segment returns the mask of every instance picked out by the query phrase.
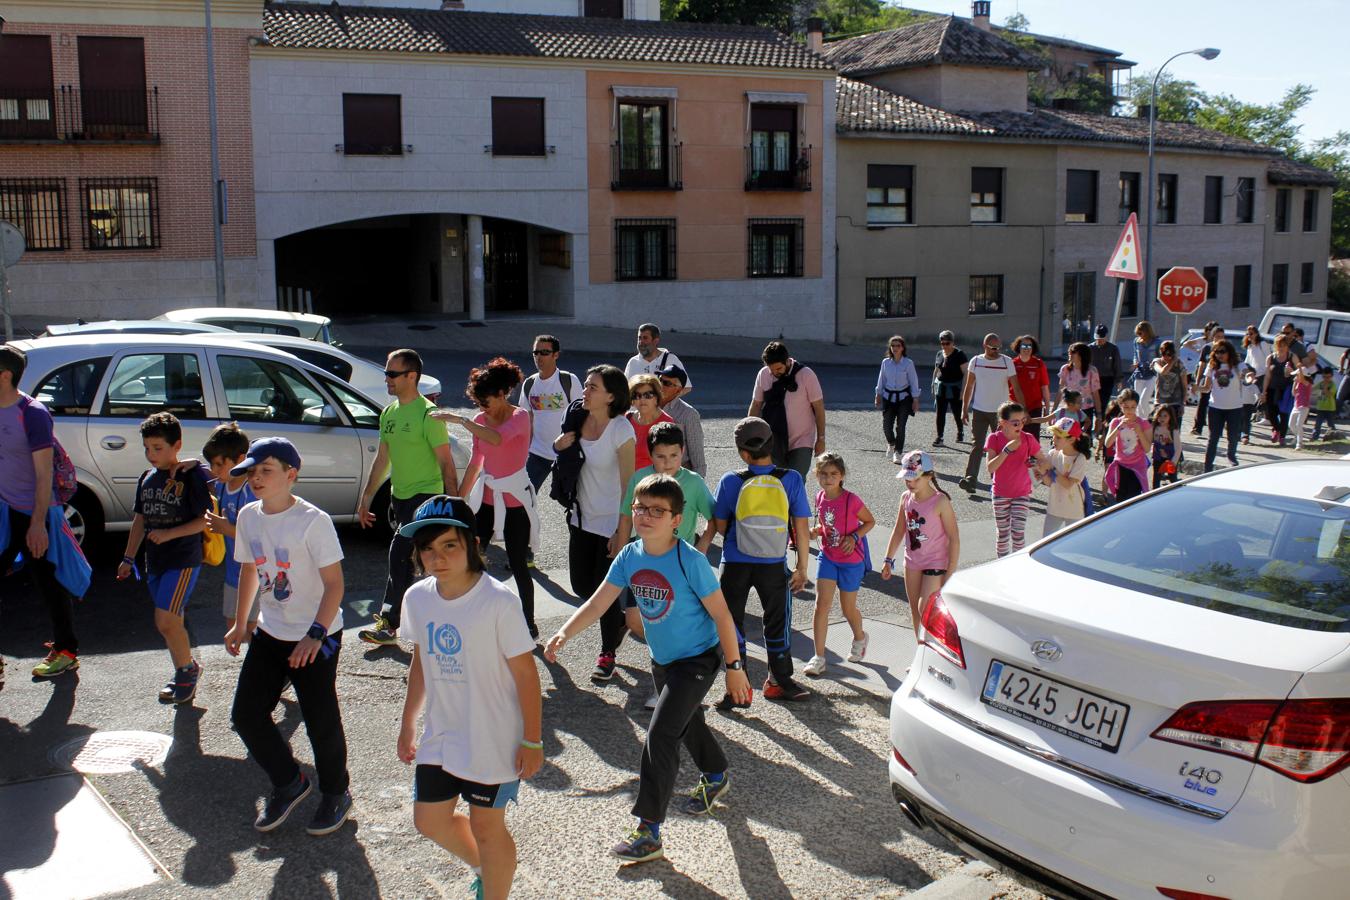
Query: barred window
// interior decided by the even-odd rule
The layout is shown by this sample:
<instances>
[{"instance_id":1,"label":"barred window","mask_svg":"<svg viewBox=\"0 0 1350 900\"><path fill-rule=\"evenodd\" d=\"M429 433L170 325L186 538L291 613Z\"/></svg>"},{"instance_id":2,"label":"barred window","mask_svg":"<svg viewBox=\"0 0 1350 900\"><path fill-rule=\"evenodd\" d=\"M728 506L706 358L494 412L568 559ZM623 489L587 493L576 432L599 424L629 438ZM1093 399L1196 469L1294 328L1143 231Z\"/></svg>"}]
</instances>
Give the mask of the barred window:
<instances>
[{"instance_id":1,"label":"barred window","mask_svg":"<svg viewBox=\"0 0 1350 900\"><path fill-rule=\"evenodd\" d=\"M84 247L91 250L140 249L155 249L160 246L159 213L157 194L157 178L93 178L79 180L84 228Z\"/></svg>"},{"instance_id":2,"label":"barred window","mask_svg":"<svg viewBox=\"0 0 1350 900\"><path fill-rule=\"evenodd\" d=\"M799 218L756 218L749 221L748 236L748 277L803 277L803 220Z\"/></svg>"},{"instance_id":3,"label":"barred window","mask_svg":"<svg viewBox=\"0 0 1350 900\"><path fill-rule=\"evenodd\" d=\"M969 290L969 315L995 314L1003 313L1003 275L979 275L970 277Z\"/></svg>"},{"instance_id":4,"label":"barred window","mask_svg":"<svg viewBox=\"0 0 1350 900\"><path fill-rule=\"evenodd\" d=\"M676 278L676 219L625 219L621 218L614 221L615 281L647 280L672 280Z\"/></svg>"},{"instance_id":5,"label":"barred window","mask_svg":"<svg viewBox=\"0 0 1350 900\"><path fill-rule=\"evenodd\" d=\"M0 219L11 223L23 233L28 251L56 251L68 249L65 206L65 180L60 178L41 179L17 178L0 179Z\"/></svg>"},{"instance_id":6,"label":"barred window","mask_svg":"<svg viewBox=\"0 0 1350 900\"><path fill-rule=\"evenodd\" d=\"M888 318L903 318L915 316L915 277L890 277L888 278L867 278L865 287L866 293L865 317L869 319Z\"/></svg>"}]
</instances>

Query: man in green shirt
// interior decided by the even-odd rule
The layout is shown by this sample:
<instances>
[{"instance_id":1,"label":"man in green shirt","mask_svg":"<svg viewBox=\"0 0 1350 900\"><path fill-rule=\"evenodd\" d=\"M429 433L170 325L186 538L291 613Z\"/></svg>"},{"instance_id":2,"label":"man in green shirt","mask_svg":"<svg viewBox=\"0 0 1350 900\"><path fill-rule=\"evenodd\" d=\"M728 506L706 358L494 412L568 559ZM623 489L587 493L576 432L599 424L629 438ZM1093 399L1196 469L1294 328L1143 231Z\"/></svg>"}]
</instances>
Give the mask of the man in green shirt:
<instances>
[{"instance_id":1,"label":"man in green shirt","mask_svg":"<svg viewBox=\"0 0 1350 900\"><path fill-rule=\"evenodd\" d=\"M362 527L371 527L377 519L369 506L388 472L394 532L389 549L387 581L382 608L369 629L359 631L360 640L377 645L396 645L404 594L413 581L412 541L399 535L399 527L412 521L420 504L438 494L458 495L458 480L446 425L428 415L437 405L419 394L418 384L423 368L421 357L414 349L400 349L389 354L384 372L387 392L395 398L380 414L380 444L372 464L358 511L358 519Z\"/></svg>"}]
</instances>

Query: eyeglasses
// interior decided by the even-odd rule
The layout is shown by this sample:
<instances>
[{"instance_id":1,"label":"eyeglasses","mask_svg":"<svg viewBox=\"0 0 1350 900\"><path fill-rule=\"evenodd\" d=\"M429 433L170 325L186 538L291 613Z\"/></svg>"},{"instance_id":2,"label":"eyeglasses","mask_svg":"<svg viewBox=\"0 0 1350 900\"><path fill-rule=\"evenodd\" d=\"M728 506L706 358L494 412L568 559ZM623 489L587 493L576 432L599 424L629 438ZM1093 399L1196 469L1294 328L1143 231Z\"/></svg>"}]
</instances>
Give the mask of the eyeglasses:
<instances>
[{"instance_id":1,"label":"eyeglasses","mask_svg":"<svg viewBox=\"0 0 1350 900\"><path fill-rule=\"evenodd\" d=\"M892 342L888 345L891 347L904 347L905 345L900 342Z\"/></svg>"},{"instance_id":2,"label":"eyeglasses","mask_svg":"<svg viewBox=\"0 0 1350 900\"><path fill-rule=\"evenodd\" d=\"M657 396L655 392L649 391L642 391L632 393L633 398L638 400L647 399L655 399Z\"/></svg>"},{"instance_id":3,"label":"eyeglasses","mask_svg":"<svg viewBox=\"0 0 1350 900\"><path fill-rule=\"evenodd\" d=\"M414 370L406 370L398 371L386 369L383 373L386 379L394 379L410 373Z\"/></svg>"},{"instance_id":4,"label":"eyeglasses","mask_svg":"<svg viewBox=\"0 0 1350 900\"><path fill-rule=\"evenodd\" d=\"M546 350L533 350L532 355L536 357L552 355L558 351Z\"/></svg>"},{"instance_id":5,"label":"eyeglasses","mask_svg":"<svg viewBox=\"0 0 1350 900\"><path fill-rule=\"evenodd\" d=\"M1019 350L1032 350L1034 349L1033 345L1027 343L1019 344Z\"/></svg>"},{"instance_id":6,"label":"eyeglasses","mask_svg":"<svg viewBox=\"0 0 1350 900\"><path fill-rule=\"evenodd\" d=\"M661 507L647 506L635 503L631 508L634 515L638 516L649 517L658 520L674 513L671 509Z\"/></svg>"}]
</instances>

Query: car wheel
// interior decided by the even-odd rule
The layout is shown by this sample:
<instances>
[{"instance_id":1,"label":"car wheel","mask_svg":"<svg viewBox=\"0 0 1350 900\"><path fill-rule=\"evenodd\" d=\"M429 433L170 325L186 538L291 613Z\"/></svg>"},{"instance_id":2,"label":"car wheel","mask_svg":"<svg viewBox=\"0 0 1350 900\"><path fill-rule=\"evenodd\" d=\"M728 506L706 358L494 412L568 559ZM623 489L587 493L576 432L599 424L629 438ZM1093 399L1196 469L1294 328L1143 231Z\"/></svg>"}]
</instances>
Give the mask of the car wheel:
<instances>
[{"instance_id":1,"label":"car wheel","mask_svg":"<svg viewBox=\"0 0 1350 900\"><path fill-rule=\"evenodd\" d=\"M81 547L87 549L98 544L104 533L104 517L102 508L94 493L81 486L64 508L65 520Z\"/></svg>"}]
</instances>

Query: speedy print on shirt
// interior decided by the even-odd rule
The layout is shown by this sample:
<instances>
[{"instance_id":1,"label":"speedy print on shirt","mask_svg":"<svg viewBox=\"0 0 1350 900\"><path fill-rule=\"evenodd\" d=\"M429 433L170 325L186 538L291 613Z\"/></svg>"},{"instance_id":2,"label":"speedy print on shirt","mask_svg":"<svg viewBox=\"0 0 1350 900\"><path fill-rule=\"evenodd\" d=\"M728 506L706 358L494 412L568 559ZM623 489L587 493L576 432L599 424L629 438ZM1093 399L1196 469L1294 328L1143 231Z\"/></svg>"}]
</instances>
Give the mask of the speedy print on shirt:
<instances>
[{"instance_id":1,"label":"speedy print on shirt","mask_svg":"<svg viewBox=\"0 0 1350 900\"><path fill-rule=\"evenodd\" d=\"M629 588L645 621L649 623L658 623L663 621L669 613L674 597L674 589L664 575L653 569L641 569L630 577Z\"/></svg>"}]
</instances>

